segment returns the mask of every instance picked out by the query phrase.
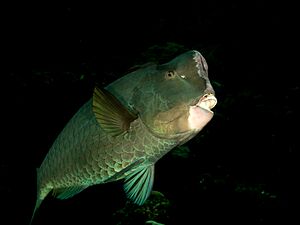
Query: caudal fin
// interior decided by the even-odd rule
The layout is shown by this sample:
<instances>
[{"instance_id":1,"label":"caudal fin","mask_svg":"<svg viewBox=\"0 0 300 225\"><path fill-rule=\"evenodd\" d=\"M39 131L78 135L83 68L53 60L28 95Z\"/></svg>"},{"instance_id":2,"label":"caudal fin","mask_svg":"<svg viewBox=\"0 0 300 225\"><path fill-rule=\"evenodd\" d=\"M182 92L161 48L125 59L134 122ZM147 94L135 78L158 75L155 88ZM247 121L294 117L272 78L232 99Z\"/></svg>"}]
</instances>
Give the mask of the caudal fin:
<instances>
[{"instance_id":1,"label":"caudal fin","mask_svg":"<svg viewBox=\"0 0 300 225\"><path fill-rule=\"evenodd\" d=\"M37 210L41 204L42 203L42 199L37 199L33 213L30 221L30 225L31 225L35 214Z\"/></svg>"},{"instance_id":2,"label":"caudal fin","mask_svg":"<svg viewBox=\"0 0 300 225\"><path fill-rule=\"evenodd\" d=\"M38 168L37 170L37 198L35 206L33 212L30 222L30 225L32 224L32 222L37 210L40 206L42 202L51 190L52 189L46 188L41 188L40 181L41 183L41 178L40 173Z\"/></svg>"}]
</instances>

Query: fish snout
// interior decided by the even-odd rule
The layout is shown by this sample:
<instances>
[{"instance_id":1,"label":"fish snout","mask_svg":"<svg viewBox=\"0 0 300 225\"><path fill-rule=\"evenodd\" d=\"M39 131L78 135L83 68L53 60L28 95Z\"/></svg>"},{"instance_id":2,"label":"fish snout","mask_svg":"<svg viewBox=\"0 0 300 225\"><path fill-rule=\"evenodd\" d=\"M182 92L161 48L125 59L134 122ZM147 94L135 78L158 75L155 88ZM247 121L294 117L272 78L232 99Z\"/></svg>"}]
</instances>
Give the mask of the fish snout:
<instances>
[{"instance_id":1,"label":"fish snout","mask_svg":"<svg viewBox=\"0 0 300 225\"><path fill-rule=\"evenodd\" d=\"M217 99L214 94L214 93L210 92L205 94L201 97L201 98L197 105L198 106L209 111L211 111L211 109L215 107L217 103Z\"/></svg>"},{"instance_id":2,"label":"fish snout","mask_svg":"<svg viewBox=\"0 0 300 225\"><path fill-rule=\"evenodd\" d=\"M211 94L215 96L215 92L211 84L209 79L207 77L206 82L206 87L204 91L204 94Z\"/></svg>"},{"instance_id":3,"label":"fish snout","mask_svg":"<svg viewBox=\"0 0 300 225\"><path fill-rule=\"evenodd\" d=\"M212 95L215 96L215 92L213 88L211 87L212 88L209 87L205 89L207 90L204 91L204 96Z\"/></svg>"}]
</instances>

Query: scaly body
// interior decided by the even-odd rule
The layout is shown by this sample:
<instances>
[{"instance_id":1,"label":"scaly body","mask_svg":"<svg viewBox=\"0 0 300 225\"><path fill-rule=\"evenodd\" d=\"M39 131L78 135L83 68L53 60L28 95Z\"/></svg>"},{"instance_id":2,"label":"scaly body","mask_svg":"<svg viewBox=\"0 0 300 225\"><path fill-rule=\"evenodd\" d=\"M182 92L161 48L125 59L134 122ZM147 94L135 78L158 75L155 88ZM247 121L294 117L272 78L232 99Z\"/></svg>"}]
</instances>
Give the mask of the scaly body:
<instances>
[{"instance_id":1,"label":"scaly body","mask_svg":"<svg viewBox=\"0 0 300 225\"><path fill-rule=\"evenodd\" d=\"M95 88L93 98L83 105L64 128L55 141L37 172L37 199L32 218L43 200L51 191L59 199L69 198L90 186L122 179L125 181L124 188L129 199L140 205L144 203L150 194L154 178L154 163L173 148L186 142L195 136L213 117L213 113L210 109L214 107L217 101L214 95L214 91L208 78L207 65L202 55L196 51L189 51L180 55L167 63L159 65L153 65L141 68L120 78L103 89Z\"/></svg>"},{"instance_id":2,"label":"scaly body","mask_svg":"<svg viewBox=\"0 0 300 225\"><path fill-rule=\"evenodd\" d=\"M92 110L92 102L89 101L77 112L57 138L54 143L38 171L38 177L39 191L38 195L40 198L47 195L52 190L55 192L60 189L71 187L87 187L96 184L105 183L106 180L110 180L113 176L138 160L143 160L143 164L138 165L143 166L153 164L176 145L176 141L169 139L164 139L154 136L144 125L140 120L136 120L132 125L130 133L125 133L116 137L112 137L105 132L98 124ZM120 175L112 180L117 180L124 177Z\"/></svg>"}]
</instances>

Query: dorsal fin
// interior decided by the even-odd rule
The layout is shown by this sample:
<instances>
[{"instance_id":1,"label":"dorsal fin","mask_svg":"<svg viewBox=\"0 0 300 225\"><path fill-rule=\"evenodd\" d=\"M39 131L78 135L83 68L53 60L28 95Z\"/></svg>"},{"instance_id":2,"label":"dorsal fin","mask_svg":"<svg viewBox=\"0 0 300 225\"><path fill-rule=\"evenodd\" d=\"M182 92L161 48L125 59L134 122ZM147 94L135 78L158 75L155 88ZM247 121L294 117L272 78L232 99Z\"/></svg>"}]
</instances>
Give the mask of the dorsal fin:
<instances>
[{"instance_id":1,"label":"dorsal fin","mask_svg":"<svg viewBox=\"0 0 300 225\"><path fill-rule=\"evenodd\" d=\"M120 101L109 92L107 90L96 87L93 94L93 111L98 122L104 130L112 136L116 136L128 130L131 122L135 120L137 116L129 111L126 107L124 107Z\"/></svg>"},{"instance_id":2,"label":"dorsal fin","mask_svg":"<svg viewBox=\"0 0 300 225\"><path fill-rule=\"evenodd\" d=\"M129 199L130 199L135 203L139 205L141 205L146 201L150 194L153 186L154 176L154 165L150 165L152 166L145 167L138 169L130 174L125 178L125 182L124 187L126 193Z\"/></svg>"}]
</instances>

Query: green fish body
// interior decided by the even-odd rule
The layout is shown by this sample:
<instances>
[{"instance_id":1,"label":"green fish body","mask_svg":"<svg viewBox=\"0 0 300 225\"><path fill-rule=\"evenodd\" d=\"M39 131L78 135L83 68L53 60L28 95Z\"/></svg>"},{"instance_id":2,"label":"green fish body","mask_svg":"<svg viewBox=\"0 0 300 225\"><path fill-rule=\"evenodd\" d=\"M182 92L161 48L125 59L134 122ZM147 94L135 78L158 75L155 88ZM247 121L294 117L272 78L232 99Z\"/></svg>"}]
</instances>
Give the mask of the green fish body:
<instances>
[{"instance_id":1,"label":"green fish body","mask_svg":"<svg viewBox=\"0 0 300 225\"><path fill-rule=\"evenodd\" d=\"M124 188L128 198L137 204L142 205L150 194L153 184L155 162L172 149L186 142L195 136L213 117L213 113L210 109L214 107L217 101L214 95L214 91L208 78L206 61L199 52L193 50L182 54L165 64L147 66L130 73L112 83L103 89L95 88L93 98L83 105L68 123L56 139L37 172L37 199L32 218L43 200L51 191L58 199L67 199L82 191L89 186L124 179Z\"/></svg>"}]
</instances>

